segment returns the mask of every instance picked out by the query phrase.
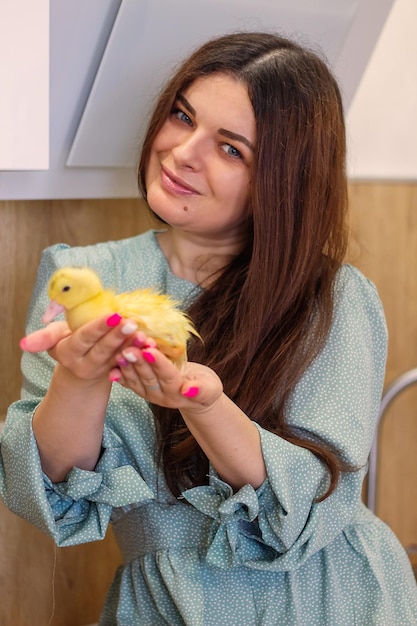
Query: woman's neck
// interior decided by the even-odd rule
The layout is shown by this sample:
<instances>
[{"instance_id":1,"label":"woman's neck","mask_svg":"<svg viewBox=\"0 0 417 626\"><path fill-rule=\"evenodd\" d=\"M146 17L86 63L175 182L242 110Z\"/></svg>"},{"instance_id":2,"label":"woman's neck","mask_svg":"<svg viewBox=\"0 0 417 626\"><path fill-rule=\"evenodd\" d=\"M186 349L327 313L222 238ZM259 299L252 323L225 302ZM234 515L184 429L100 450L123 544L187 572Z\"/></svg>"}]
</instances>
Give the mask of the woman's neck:
<instances>
[{"instance_id":1,"label":"woman's neck","mask_svg":"<svg viewBox=\"0 0 417 626\"><path fill-rule=\"evenodd\" d=\"M233 241L217 240L211 240L199 235L186 233L170 228L157 234L157 239L163 253L167 260L174 275L194 283L206 287L217 277L219 271L227 264L230 259L240 251L242 244L234 239Z\"/></svg>"}]
</instances>

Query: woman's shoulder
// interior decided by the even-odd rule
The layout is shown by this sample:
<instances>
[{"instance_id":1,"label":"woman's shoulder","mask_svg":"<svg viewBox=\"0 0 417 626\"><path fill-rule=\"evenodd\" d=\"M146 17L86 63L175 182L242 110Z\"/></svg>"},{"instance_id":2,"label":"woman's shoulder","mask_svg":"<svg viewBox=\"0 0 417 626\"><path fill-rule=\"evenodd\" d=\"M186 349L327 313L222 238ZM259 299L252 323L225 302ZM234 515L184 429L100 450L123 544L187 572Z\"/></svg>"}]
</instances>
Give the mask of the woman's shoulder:
<instances>
[{"instance_id":1,"label":"woman's shoulder","mask_svg":"<svg viewBox=\"0 0 417 626\"><path fill-rule=\"evenodd\" d=\"M365 319L371 320L386 333L386 327L385 316L382 302L375 284L356 267L350 264L343 264L339 270L335 282L335 309L336 317L350 317L359 323Z\"/></svg>"},{"instance_id":2,"label":"woman's shoulder","mask_svg":"<svg viewBox=\"0 0 417 626\"><path fill-rule=\"evenodd\" d=\"M379 298L378 291L376 286L373 281L366 276L356 267L348 263L344 263L340 268L337 274L335 284L336 294L346 292L356 292L372 299Z\"/></svg>"},{"instance_id":3,"label":"woman's shoulder","mask_svg":"<svg viewBox=\"0 0 417 626\"><path fill-rule=\"evenodd\" d=\"M83 246L71 246L65 243L57 243L46 248L43 252L42 257L48 256L56 259L60 262L71 262L74 264L80 264L84 262L93 262L93 264L99 263L102 259L105 261L114 256L135 255L142 255L154 254L159 250L155 238L155 231L150 230L138 235L123 239L106 241Z\"/></svg>"},{"instance_id":4,"label":"woman's shoulder","mask_svg":"<svg viewBox=\"0 0 417 626\"><path fill-rule=\"evenodd\" d=\"M139 282L146 281L147 277L154 282L158 274L166 272L166 261L158 245L154 230L150 230L136 236L119 240L106 241L84 246L72 246L62 243L55 244L45 249L42 255L41 266L50 275L54 269L66 266L86 266L92 268L99 274L106 286L114 287L117 285L127 289L135 287Z\"/></svg>"},{"instance_id":5,"label":"woman's shoulder","mask_svg":"<svg viewBox=\"0 0 417 626\"><path fill-rule=\"evenodd\" d=\"M356 267L348 263L344 263L340 268L337 274L336 283L336 289L345 289L347 288L360 290L364 290L365 292L376 293L377 291L374 283L367 277Z\"/></svg>"}]
</instances>

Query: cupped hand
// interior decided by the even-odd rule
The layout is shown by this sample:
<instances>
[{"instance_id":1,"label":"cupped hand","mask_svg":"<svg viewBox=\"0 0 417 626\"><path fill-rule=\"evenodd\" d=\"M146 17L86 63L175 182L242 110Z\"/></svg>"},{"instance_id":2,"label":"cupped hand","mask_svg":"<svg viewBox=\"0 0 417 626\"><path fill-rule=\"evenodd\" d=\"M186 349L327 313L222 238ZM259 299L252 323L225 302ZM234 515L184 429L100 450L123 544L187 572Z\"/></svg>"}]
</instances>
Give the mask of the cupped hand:
<instances>
[{"instance_id":1,"label":"cupped hand","mask_svg":"<svg viewBox=\"0 0 417 626\"><path fill-rule=\"evenodd\" d=\"M129 342L138 328L132 321L120 319L118 324L114 325L114 320L109 326L109 320L115 317L104 316L91 322L87 323L72 333L66 322L52 322L47 326L28 335L20 341L20 345L23 350L30 352L47 351L54 359L79 379L95 380L108 377L109 373L116 364L115 356Z\"/></svg>"},{"instance_id":2,"label":"cupped hand","mask_svg":"<svg viewBox=\"0 0 417 626\"><path fill-rule=\"evenodd\" d=\"M120 352L116 358L118 365L110 374L110 379L118 382L123 386L131 389L140 396L155 404L171 408L190 409L197 412L204 411L218 400L222 394L223 388L221 380L213 370L201 364L187 361L180 370L163 354L153 345L152 340L140 335L144 347L137 347L141 344L136 336L136 346L130 345Z\"/></svg>"}]
</instances>

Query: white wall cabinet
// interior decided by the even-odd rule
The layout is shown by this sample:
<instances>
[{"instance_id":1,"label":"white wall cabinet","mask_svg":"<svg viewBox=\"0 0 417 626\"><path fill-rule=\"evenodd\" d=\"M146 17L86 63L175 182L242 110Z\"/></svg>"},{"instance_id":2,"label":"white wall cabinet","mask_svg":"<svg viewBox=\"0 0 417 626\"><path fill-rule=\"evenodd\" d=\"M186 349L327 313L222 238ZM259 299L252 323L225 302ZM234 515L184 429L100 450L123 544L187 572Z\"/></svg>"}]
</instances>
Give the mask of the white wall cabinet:
<instances>
[{"instance_id":1,"label":"white wall cabinet","mask_svg":"<svg viewBox=\"0 0 417 626\"><path fill-rule=\"evenodd\" d=\"M308 44L322 48L340 81L347 110L353 100L370 57L392 6L401 0L312 0L308 3L303 0L198 0L49 0L0 0L0 126L0 200L48 199L53 198L135 197L137 193L135 168L142 132L159 86L181 59L200 43L215 35L236 30L275 30ZM48 130L48 41L50 54L49 123ZM48 133L49 137L49 168L48 163ZM48 10L50 26L48 35Z\"/></svg>"},{"instance_id":2,"label":"white wall cabinet","mask_svg":"<svg viewBox=\"0 0 417 626\"><path fill-rule=\"evenodd\" d=\"M47 170L49 165L49 0L0 0L0 170Z\"/></svg>"}]
</instances>

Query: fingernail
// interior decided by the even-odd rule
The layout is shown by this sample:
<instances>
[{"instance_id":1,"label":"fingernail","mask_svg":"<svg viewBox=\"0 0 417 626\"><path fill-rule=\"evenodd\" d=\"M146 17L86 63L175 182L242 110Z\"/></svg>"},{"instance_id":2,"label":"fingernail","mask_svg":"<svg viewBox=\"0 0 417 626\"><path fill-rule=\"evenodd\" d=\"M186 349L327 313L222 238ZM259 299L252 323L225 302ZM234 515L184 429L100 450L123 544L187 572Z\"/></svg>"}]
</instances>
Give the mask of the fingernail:
<instances>
[{"instance_id":1,"label":"fingernail","mask_svg":"<svg viewBox=\"0 0 417 626\"><path fill-rule=\"evenodd\" d=\"M127 321L124 325L121 330L122 334L129 335L135 332L137 329L138 328L136 323L132 321Z\"/></svg>"},{"instance_id":2,"label":"fingernail","mask_svg":"<svg viewBox=\"0 0 417 626\"><path fill-rule=\"evenodd\" d=\"M142 353L144 359L149 363L153 363L155 362L155 358L152 353L145 351L147 350L143 350Z\"/></svg>"},{"instance_id":3,"label":"fingernail","mask_svg":"<svg viewBox=\"0 0 417 626\"><path fill-rule=\"evenodd\" d=\"M26 350L27 346L27 342L26 337L25 337L20 340L19 345L22 351Z\"/></svg>"},{"instance_id":4,"label":"fingernail","mask_svg":"<svg viewBox=\"0 0 417 626\"><path fill-rule=\"evenodd\" d=\"M137 361L137 357L132 353L123 351L123 355L128 362L131 363L136 363Z\"/></svg>"},{"instance_id":5,"label":"fingernail","mask_svg":"<svg viewBox=\"0 0 417 626\"><path fill-rule=\"evenodd\" d=\"M198 395L199 391L199 387L194 386L190 386L185 392L182 392L183 397L192 398Z\"/></svg>"},{"instance_id":6,"label":"fingernail","mask_svg":"<svg viewBox=\"0 0 417 626\"><path fill-rule=\"evenodd\" d=\"M106 323L109 327L115 327L121 322L122 318L122 316L117 313L113 313L110 317L107 318Z\"/></svg>"},{"instance_id":7,"label":"fingernail","mask_svg":"<svg viewBox=\"0 0 417 626\"><path fill-rule=\"evenodd\" d=\"M117 364L121 367L126 367L128 364L129 363L126 358L124 358L118 357L120 358L116 358L116 360Z\"/></svg>"},{"instance_id":8,"label":"fingernail","mask_svg":"<svg viewBox=\"0 0 417 626\"><path fill-rule=\"evenodd\" d=\"M132 341L132 345L139 348L143 348L146 347L146 343L144 339L142 339L136 335L134 337Z\"/></svg>"},{"instance_id":9,"label":"fingernail","mask_svg":"<svg viewBox=\"0 0 417 626\"><path fill-rule=\"evenodd\" d=\"M155 348L156 344L154 340L149 338L146 341L137 336L136 335L133 339L132 343L135 347L142 348Z\"/></svg>"},{"instance_id":10,"label":"fingernail","mask_svg":"<svg viewBox=\"0 0 417 626\"><path fill-rule=\"evenodd\" d=\"M116 372L109 374L109 380L112 382L118 382L121 378L121 374Z\"/></svg>"}]
</instances>

